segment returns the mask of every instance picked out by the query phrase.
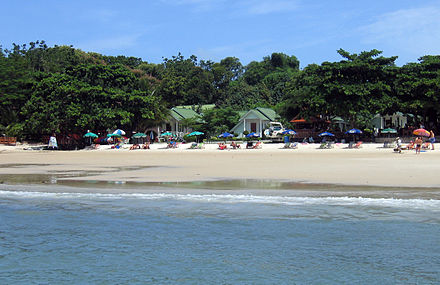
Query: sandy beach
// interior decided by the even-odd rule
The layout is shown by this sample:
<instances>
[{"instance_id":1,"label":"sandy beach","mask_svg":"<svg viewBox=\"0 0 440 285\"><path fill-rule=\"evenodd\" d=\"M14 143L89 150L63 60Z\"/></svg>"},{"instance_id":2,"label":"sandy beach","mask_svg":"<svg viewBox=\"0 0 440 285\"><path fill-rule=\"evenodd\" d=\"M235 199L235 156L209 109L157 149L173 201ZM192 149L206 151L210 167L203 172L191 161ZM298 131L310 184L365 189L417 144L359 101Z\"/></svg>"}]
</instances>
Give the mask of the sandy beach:
<instances>
[{"instance_id":1,"label":"sandy beach","mask_svg":"<svg viewBox=\"0 0 440 285\"><path fill-rule=\"evenodd\" d=\"M14 175L64 173L73 176L64 179L104 181L135 182L174 182L245 179L289 181L293 182L373 186L418 187L440 187L440 180L438 176L440 154L438 150L428 150L418 155L413 151L403 151L400 155L389 148L383 148L381 144L365 144L359 149L348 149L346 144L341 144L332 149L319 149L319 144L301 144L298 149L283 149L283 144L264 144L262 149L236 149L218 150L216 144L207 144L204 149L188 149L190 144L183 144L175 149L166 149L166 144L153 144L149 150L127 150L128 146L124 149L112 149L108 146L101 146L99 150L54 151L29 150L29 146L24 145L10 146L0 146L0 175Z\"/></svg>"}]
</instances>

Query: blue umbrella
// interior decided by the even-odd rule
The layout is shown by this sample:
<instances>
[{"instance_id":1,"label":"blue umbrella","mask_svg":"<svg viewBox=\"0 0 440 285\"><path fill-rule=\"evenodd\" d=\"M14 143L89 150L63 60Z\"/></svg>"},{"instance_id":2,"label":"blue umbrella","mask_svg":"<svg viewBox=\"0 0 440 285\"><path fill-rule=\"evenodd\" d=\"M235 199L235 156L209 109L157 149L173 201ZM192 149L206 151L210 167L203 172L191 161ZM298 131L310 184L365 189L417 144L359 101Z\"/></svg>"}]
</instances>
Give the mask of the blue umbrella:
<instances>
[{"instance_id":1,"label":"blue umbrella","mask_svg":"<svg viewBox=\"0 0 440 285\"><path fill-rule=\"evenodd\" d=\"M234 136L234 135L228 132L226 132L221 134L217 137L220 138L229 138Z\"/></svg>"},{"instance_id":2,"label":"blue umbrella","mask_svg":"<svg viewBox=\"0 0 440 285\"><path fill-rule=\"evenodd\" d=\"M294 130L288 129L282 132L282 134L296 135L297 134Z\"/></svg>"},{"instance_id":3,"label":"blue umbrella","mask_svg":"<svg viewBox=\"0 0 440 285\"><path fill-rule=\"evenodd\" d=\"M256 132L252 132L247 135L245 136L249 138L252 137L259 137L259 134L255 133Z\"/></svg>"},{"instance_id":4,"label":"blue umbrella","mask_svg":"<svg viewBox=\"0 0 440 285\"><path fill-rule=\"evenodd\" d=\"M333 136L335 135L329 132L324 132L322 133L321 133L317 136Z\"/></svg>"},{"instance_id":5,"label":"blue umbrella","mask_svg":"<svg viewBox=\"0 0 440 285\"><path fill-rule=\"evenodd\" d=\"M355 129L348 130L348 131L344 133L347 134L361 134L362 132L361 130L357 129L353 128Z\"/></svg>"}]
</instances>

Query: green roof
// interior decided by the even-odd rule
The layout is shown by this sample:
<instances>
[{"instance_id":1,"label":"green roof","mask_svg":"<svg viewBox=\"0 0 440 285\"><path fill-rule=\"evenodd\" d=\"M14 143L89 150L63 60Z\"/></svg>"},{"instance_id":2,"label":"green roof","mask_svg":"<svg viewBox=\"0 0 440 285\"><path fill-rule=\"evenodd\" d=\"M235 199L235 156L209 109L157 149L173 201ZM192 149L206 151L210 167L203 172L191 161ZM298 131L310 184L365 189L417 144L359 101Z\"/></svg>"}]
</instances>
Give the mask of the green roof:
<instances>
[{"instance_id":1,"label":"green roof","mask_svg":"<svg viewBox=\"0 0 440 285\"><path fill-rule=\"evenodd\" d=\"M205 112L203 111L209 110L215 108L216 105L214 104L207 104L203 105L188 105L176 106L175 108L189 109L194 110L200 110L200 112Z\"/></svg>"},{"instance_id":2,"label":"green roof","mask_svg":"<svg viewBox=\"0 0 440 285\"><path fill-rule=\"evenodd\" d=\"M276 121L281 117L273 110L268 108L264 108L258 107L254 110L256 110L260 113L267 119L271 121Z\"/></svg>"},{"instance_id":3,"label":"green roof","mask_svg":"<svg viewBox=\"0 0 440 285\"><path fill-rule=\"evenodd\" d=\"M180 107L175 107L170 110L170 112L171 116L178 121L179 121L186 119L197 118L200 116L196 112L191 109L184 108Z\"/></svg>"}]
</instances>

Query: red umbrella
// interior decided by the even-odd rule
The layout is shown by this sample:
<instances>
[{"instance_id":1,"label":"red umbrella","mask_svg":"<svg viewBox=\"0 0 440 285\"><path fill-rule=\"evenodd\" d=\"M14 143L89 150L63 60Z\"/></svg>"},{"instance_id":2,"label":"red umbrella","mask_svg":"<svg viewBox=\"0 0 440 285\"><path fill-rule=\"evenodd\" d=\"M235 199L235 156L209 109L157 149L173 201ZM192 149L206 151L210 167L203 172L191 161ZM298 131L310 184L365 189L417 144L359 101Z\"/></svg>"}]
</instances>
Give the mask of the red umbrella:
<instances>
[{"instance_id":1,"label":"red umbrella","mask_svg":"<svg viewBox=\"0 0 440 285\"><path fill-rule=\"evenodd\" d=\"M421 129L417 129L413 131L413 134L417 136L423 136L428 137L430 136L430 132L422 128Z\"/></svg>"}]
</instances>

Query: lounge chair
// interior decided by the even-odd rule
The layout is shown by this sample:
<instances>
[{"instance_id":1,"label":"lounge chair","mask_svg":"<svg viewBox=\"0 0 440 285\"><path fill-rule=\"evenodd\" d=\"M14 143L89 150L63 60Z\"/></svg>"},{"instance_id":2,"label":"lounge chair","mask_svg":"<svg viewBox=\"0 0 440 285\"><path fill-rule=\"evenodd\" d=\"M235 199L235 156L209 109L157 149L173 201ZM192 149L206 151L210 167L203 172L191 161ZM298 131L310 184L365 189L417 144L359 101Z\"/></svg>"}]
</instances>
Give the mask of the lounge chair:
<instances>
[{"instance_id":1,"label":"lounge chair","mask_svg":"<svg viewBox=\"0 0 440 285\"><path fill-rule=\"evenodd\" d=\"M205 148L204 143L199 143L197 146L198 149L204 149Z\"/></svg>"},{"instance_id":2,"label":"lounge chair","mask_svg":"<svg viewBox=\"0 0 440 285\"><path fill-rule=\"evenodd\" d=\"M195 142L193 142L189 148L190 149L194 149L198 148L198 144Z\"/></svg>"},{"instance_id":3,"label":"lounge chair","mask_svg":"<svg viewBox=\"0 0 440 285\"><path fill-rule=\"evenodd\" d=\"M364 142L360 141L354 145L353 148L357 148L358 149L362 147L362 143Z\"/></svg>"},{"instance_id":4,"label":"lounge chair","mask_svg":"<svg viewBox=\"0 0 440 285\"><path fill-rule=\"evenodd\" d=\"M230 145L232 149L235 149L240 148L240 145L235 143L233 140L233 143L232 141Z\"/></svg>"},{"instance_id":5,"label":"lounge chair","mask_svg":"<svg viewBox=\"0 0 440 285\"><path fill-rule=\"evenodd\" d=\"M295 149L297 149L299 144L297 143L299 142L295 142L291 144L290 148Z\"/></svg>"},{"instance_id":6,"label":"lounge chair","mask_svg":"<svg viewBox=\"0 0 440 285\"><path fill-rule=\"evenodd\" d=\"M138 144L134 144L128 149L131 150L140 149L141 148Z\"/></svg>"},{"instance_id":7,"label":"lounge chair","mask_svg":"<svg viewBox=\"0 0 440 285\"><path fill-rule=\"evenodd\" d=\"M412 140L409 144L403 147L400 148L403 150L410 150L414 149L414 146L415 144Z\"/></svg>"},{"instance_id":8,"label":"lounge chair","mask_svg":"<svg viewBox=\"0 0 440 285\"><path fill-rule=\"evenodd\" d=\"M251 148L256 149L260 149L261 147L261 142L258 142Z\"/></svg>"},{"instance_id":9,"label":"lounge chair","mask_svg":"<svg viewBox=\"0 0 440 285\"><path fill-rule=\"evenodd\" d=\"M327 143L323 142L322 142L319 147L319 149L327 149L328 147L327 148Z\"/></svg>"},{"instance_id":10,"label":"lounge chair","mask_svg":"<svg viewBox=\"0 0 440 285\"><path fill-rule=\"evenodd\" d=\"M222 150L227 149L227 145L223 143L219 143L218 145L219 145L218 149Z\"/></svg>"},{"instance_id":11,"label":"lounge chair","mask_svg":"<svg viewBox=\"0 0 440 285\"><path fill-rule=\"evenodd\" d=\"M429 142L425 142L424 145L423 143L421 148L424 150L429 150L430 148L431 143Z\"/></svg>"}]
</instances>

